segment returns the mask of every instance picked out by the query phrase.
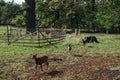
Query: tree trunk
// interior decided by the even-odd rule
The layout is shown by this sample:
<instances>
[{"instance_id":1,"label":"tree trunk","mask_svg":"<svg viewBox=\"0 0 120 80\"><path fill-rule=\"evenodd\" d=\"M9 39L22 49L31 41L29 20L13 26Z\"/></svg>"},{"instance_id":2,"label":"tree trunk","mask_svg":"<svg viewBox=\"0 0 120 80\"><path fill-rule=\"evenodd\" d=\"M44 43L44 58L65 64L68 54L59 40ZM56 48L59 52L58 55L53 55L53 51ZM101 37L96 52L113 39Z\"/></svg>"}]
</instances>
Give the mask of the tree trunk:
<instances>
[{"instance_id":1,"label":"tree trunk","mask_svg":"<svg viewBox=\"0 0 120 80\"><path fill-rule=\"evenodd\" d=\"M36 27L35 18L35 0L25 0L28 7L28 9L26 11L26 27L27 25L26 30L27 32L25 33L30 33L28 32L32 33L36 31Z\"/></svg>"},{"instance_id":2,"label":"tree trunk","mask_svg":"<svg viewBox=\"0 0 120 80\"><path fill-rule=\"evenodd\" d=\"M92 23L92 29L94 33L95 31L95 25L93 21Z\"/></svg>"},{"instance_id":3,"label":"tree trunk","mask_svg":"<svg viewBox=\"0 0 120 80\"><path fill-rule=\"evenodd\" d=\"M76 17L78 17L75 13L74 15L75 17L73 19L71 16L70 21L70 27L71 27L73 32L75 32L75 28L76 29L80 28L78 26L78 18Z\"/></svg>"}]
</instances>

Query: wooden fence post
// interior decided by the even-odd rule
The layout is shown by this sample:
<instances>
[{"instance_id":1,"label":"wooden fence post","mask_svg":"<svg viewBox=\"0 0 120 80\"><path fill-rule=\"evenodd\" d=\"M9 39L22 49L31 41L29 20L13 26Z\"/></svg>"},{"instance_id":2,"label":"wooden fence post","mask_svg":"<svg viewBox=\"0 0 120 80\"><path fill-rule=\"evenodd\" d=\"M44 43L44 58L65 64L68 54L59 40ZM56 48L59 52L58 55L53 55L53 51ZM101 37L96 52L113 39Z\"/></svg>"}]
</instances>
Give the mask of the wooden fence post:
<instances>
[{"instance_id":1,"label":"wooden fence post","mask_svg":"<svg viewBox=\"0 0 120 80\"><path fill-rule=\"evenodd\" d=\"M40 39L39 30L40 32L39 27L37 31L38 31L38 47L40 47Z\"/></svg>"},{"instance_id":2,"label":"wooden fence post","mask_svg":"<svg viewBox=\"0 0 120 80\"><path fill-rule=\"evenodd\" d=\"M9 25L7 25L7 40L9 46L10 44L9 33Z\"/></svg>"}]
</instances>

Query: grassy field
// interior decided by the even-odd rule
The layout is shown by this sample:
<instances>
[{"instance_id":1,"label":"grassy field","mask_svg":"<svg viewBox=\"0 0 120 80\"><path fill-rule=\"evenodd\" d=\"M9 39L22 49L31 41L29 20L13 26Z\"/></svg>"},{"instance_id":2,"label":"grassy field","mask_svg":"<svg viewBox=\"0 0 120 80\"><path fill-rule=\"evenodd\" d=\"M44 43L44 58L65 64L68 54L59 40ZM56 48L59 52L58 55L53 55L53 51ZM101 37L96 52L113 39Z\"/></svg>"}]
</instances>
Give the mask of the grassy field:
<instances>
[{"instance_id":1,"label":"grassy field","mask_svg":"<svg viewBox=\"0 0 120 80\"><path fill-rule=\"evenodd\" d=\"M48 58L58 57L63 59L64 60L66 61L62 62L50 62L50 66L51 66L49 70L60 69L65 66L69 67L73 64L77 64L75 63L80 59L81 61L81 58L76 58L75 56L91 56L89 57L104 56L101 58L115 56L119 58L120 54L120 35L116 34L117 35L109 34L81 34L76 37L74 34L67 34L65 40L57 44L54 45L56 46L49 45L51 46L46 46L41 48L29 47L20 46L12 45L8 46L5 44L0 43L0 80L17 80L15 79L30 80L28 77L35 77L30 79L35 80L37 80L38 76L35 75L41 75L40 77L44 80L74 80L73 76L68 75L68 74L60 75L60 73L62 74L62 72L58 72L59 73L58 76L52 76L51 78L49 74L46 75L45 73L41 72L39 74L37 73L33 75L31 74L34 73L35 73L34 65L34 60L31 59L31 55L34 54L38 54L39 56L46 55L50 57ZM97 37L99 42L100 42L99 44L95 43L89 43L85 46L84 46L79 42L82 37L93 35ZM72 44L72 51L70 55L67 50L68 44ZM109 66L110 68L117 67L120 71L120 61L118 61L117 66L115 65L117 64ZM84 74L78 77L82 78L77 80L89 80ZM94 67L94 69L98 70L98 67ZM30 69L29 70L27 69L26 68L26 67ZM102 80L104 80L105 79L100 79ZM98 80L100 80L99 79L95 79ZM74 56L72 56L73 54ZM84 59L83 57L82 59ZM118 60L120 59L116 59ZM113 64L112 62L111 64ZM77 65L79 65L78 63ZM39 78L38 80L40 80ZM97 61L97 58L96 59ZM45 77L42 77L43 76Z\"/></svg>"},{"instance_id":2,"label":"grassy field","mask_svg":"<svg viewBox=\"0 0 120 80\"><path fill-rule=\"evenodd\" d=\"M5 56L3 57L0 58L1 59L5 57L6 56L7 57L11 55L12 57L14 54L18 55L22 54L27 55L34 53L39 54L52 54L48 52L51 51L56 52L58 52L54 54L61 54L67 50L67 48L68 44L72 44L73 50L73 51L75 50L88 51L89 55L100 55L98 54L107 55L120 55L120 35L115 35L99 34L83 34L76 37L75 38L74 34L70 35L68 34L66 37L66 39L60 43L54 45L58 47L56 48L53 46L52 45L43 47L42 48L26 47L25 47L21 45L22 46L18 46L12 45L8 46L1 43L0 46L1 46L0 49L0 56ZM97 36L97 37L100 42L99 44L96 43L92 44L94 43L90 43L85 46L84 46L79 42L81 38L83 38L85 36L90 36L88 35L93 35Z\"/></svg>"},{"instance_id":3,"label":"grassy field","mask_svg":"<svg viewBox=\"0 0 120 80\"><path fill-rule=\"evenodd\" d=\"M5 33L7 30L7 26L5 27L1 27L0 25L0 34Z\"/></svg>"}]
</instances>

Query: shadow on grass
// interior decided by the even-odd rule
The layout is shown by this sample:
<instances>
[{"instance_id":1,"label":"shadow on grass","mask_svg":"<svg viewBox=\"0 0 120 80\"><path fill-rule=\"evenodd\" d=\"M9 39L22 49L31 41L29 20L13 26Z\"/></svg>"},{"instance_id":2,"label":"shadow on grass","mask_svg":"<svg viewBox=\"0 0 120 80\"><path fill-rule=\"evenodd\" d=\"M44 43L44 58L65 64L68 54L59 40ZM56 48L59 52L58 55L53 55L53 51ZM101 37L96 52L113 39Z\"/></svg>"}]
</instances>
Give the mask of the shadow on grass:
<instances>
[{"instance_id":1,"label":"shadow on grass","mask_svg":"<svg viewBox=\"0 0 120 80\"><path fill-rule=\"evenodd\" d=\"M78 57L82 57L84 56L79 54L75 54L71 56Z\"/></svg>"},{"instance_id":2,"label":"shadow on grass","mask_svg":"<svg viewBox=\"0 0 120 80\"><path fill-rule=\"evenodd\" d=\"M43 73L53 77L55 76L59 76L65 73L63 71L59 71L55 70L56 71L53 71L45 73Z\"/></svg>"},{"instance_id":3,"label":"shadow on grass","mask_svg":"<svg viewBox=\"0 0 120 80\"><path fill-rule=\"evenodd\" d=\"M52 61L63 61L63 59L59 58L51 58Z\"/></svg>"},{"instance_id":4,"label":"shadow on grass","mask_svg":"<svg viewBox=\"0 0 120 80\"><path fill-rule=\"evenodd\" d=\"M90 48L94 48L94 46L87 46Z\"/></svg>"}]
</instances>

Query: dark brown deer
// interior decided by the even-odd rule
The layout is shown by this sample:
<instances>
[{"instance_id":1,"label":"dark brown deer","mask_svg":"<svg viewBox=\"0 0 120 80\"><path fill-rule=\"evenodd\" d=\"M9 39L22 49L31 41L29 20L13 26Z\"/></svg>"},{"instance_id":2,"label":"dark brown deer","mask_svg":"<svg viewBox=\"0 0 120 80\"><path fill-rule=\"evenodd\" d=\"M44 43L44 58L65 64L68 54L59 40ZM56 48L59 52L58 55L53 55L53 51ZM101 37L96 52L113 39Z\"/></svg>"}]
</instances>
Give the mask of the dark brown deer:
<instances>
[{"instance_id":1,"label":"dark brown deer","mask_svg":"<svg viewBox=\"0 0 120 80\"><path fill-rule=\"evenodd\" d=\"M87 36L89 37L85 37L84 40L83 38L81 42L85 45L87 43L89 43L94 42L99 43L99 42L95 36Z\"/></svg>"},{"instance_id":2,"label":"dark brown deer","mask_svg":"<svg viewBox=\"0 0 120 80\"><path fill-rule=\"evenodd\" d=\"M70 45L69 43L68 48L69 54L71 52L72 48L71 43Z\"/></svg>"},{"instance_id":3,"label":"dark brown deer","mask_svg":"<svg viewBox=\"0 0 120 80\"><path fill-rule=\"evenodd\" d=\"M33 59L35 59L36 67L37 70L37 66L40 65L41 71L43 71L42 64L44 64L45 63L47 67L47 70L49 65L48 60L48 56L37 57L36 53L34 56L33 54Z\"/></svg>"}]
</instances>

